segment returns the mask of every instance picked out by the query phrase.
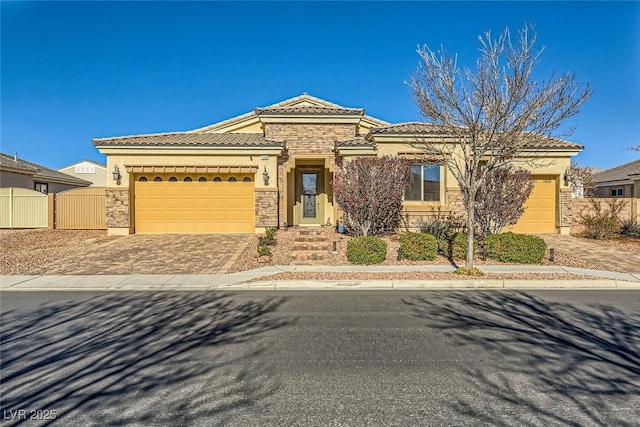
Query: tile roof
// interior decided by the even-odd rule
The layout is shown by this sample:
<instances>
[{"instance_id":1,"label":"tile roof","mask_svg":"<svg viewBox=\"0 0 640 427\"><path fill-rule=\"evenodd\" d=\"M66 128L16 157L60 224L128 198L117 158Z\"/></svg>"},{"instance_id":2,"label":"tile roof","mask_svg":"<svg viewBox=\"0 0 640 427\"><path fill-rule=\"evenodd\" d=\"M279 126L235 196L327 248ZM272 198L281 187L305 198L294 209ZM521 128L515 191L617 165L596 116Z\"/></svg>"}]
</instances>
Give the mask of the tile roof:
<instances>
[{"instance_id":1,"label":"tile roof","mask_svg":"<svg viewBox=\"0 0 640 427\"><path fill-rule=\"evenodd\" d=\"M18 158L16 163L13 156L10 156L0 152L0 165L4 166L13 167L16 169L20 168L20 169L29 174L33 174L33 178L36 180L49 181L47 180L62 181L60 182L89 186L91 182L58 171L53 169Z\"/></svg>"},{"instance_id":2,"label":"tile roof","mask_svg":"<svg viewBox=\"0 0 640 427\"><path fill-rule=\"evenodd\" d=\"M378 127L370 129L370 135L376 135L443 135L447 134L445 126L420 122L405 122L397 124L383 127ZM582 145L552 137L535 136L529 133L530 142L526 148L570 149L584 149Z\"/></svg>"},{"instance_id":3,"label":"tile roof","mask_svg":"<svg viewBox=\"0 0 640 427\"><path fill-rule=\"evenodd\" d=\"M373 141L367 140L366 138L361 136L362 137L357 137L349 140L339 141L335 143L336 148L356 147L369 148L375 148L377 144Z\"/></svg>"},{"instance_id":4,"label":"tile roof","mask_svg":"<svg viewBox=\"0 0 640 427\"><path fill-rule=\"evenodd\" d=\"M625 180L629 179L630 175L640 175L640 159L634 161L603 171L595 174L594 179L596 183L599 183L611 181Z\"/></svg>"},{"instance_id":5,"label":"tile roof","mask_svg":"<svg viewBox=\"0 0 640 427\"><path fill-rule=\"evenodd\" d=\"M93 139L94 145L99 146L173 146L177 147L186 146L239 147L282 147L283 143L265 139L262 133L193 133L177 132L175 133L169 133L127 136L122 137L102 138Z\"/></svg>"},{"instance_id":6,"label":"tile roof","mask_svg":"<svg viewBox=\"0 0 640 427\"><path fill-rule=\"evenodd\" d=\"M289 115L293 116L302 115L364 115L364 109L358 108L329 107L321 106L294 106L292 107L276 107L256 108L254 112L258 115L283 115L287 116Z\"/></svg>"},{"instance_id":7,"label":"tile roof","mask_svg":"<svg viewBox=\"0 0 640 427\"><path fill-rule=\"evenodd\" d=\"M33 173L37 172L37 168L28 164L20 159L14 159L14 157L0 152L0 168L5 170L9 169L19 171L23 171L27 173Z\"/></svg>"}]
</instances>

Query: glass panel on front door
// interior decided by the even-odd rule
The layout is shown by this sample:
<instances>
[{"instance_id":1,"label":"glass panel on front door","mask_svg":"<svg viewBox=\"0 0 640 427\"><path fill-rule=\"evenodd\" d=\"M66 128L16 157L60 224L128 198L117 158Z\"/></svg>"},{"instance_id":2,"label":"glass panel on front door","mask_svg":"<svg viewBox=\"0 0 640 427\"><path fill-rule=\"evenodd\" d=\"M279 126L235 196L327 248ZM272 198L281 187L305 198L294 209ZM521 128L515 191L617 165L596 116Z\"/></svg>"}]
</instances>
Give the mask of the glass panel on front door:
<instances>
[{"instance_id":1,"label":"glass panel on front door","mask_svg":"<svg viewBox=\"0 0 640 427\"><path fill-rule=\"evenodd\" d=\"M317 173L303 173L302 176L303 204L303 218L316 218L317 214L316 202L317 188Z\"/></svg>"}]
</instances>

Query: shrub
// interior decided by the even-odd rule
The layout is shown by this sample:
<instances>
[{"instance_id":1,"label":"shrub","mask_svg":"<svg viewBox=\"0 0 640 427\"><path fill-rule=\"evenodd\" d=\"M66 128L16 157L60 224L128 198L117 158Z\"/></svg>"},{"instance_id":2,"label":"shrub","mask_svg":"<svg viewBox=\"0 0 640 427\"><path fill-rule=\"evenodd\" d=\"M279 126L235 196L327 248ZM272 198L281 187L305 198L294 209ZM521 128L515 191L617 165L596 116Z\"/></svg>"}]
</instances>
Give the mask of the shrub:
<instances>
[{"instance_id":1,"label":"shrub","mask_svg":"<svg viewBox=\"0 0 640 427\"><path fill-rule=\"evenodd\" d=\"M387 246L383 240L374 236L362 236L351 239L347 246L347 258L351 263L368 265L380 263L386 259Z\"/></svg>"},{"instance_id":2,"label":"shrub","mask_svg":"<svg viewBox=\"0 0 640 427\"><path fill-rule=\"evenodd\" d=\"M619 233L623 236L634 238L640 238L640 224L635 220L625 220L621 222Z\"/></svg>"},{"instance_id":3,"label":"shrub","mask_svg":"<svg viewBox=\"0 0 640 427\"><path fill-rule=\"evenodd\" d=\"M270 238L274 238L275 240L275 237L274 237L277 231L277 228L275 227L267 227L265 230L265 235Z\"/></svg>"},{"instance_id":4,"label":"shrub","mask_svg":"<svg viewBox=\"0 0 640 427\"><path fill-rule=\"evenodd\" d=\"M419 218L418 222L418 226L421 233L433 235L438 239L448 239L451 233L453 228L451 223L447 221L437 219L437 220L426 222Z\"/></svg>"},{"instance_id":5,"label":"shrub","mask_svg":"<svg viewBox=\"0 0 640 427\"><path fill-rule=\"evenodd\" d=\"M604 205L603 202L597 199L590 199L591 209L594 213L581 213L578 222L585 228L584 233L584 237L595 239L610 239L616 237L620 231L621 222L619 218L620 213L625 205L624 201L612 200L606 201L607 209Z\"/></svg>"},{"instance_id":6,"label":"shrub","mask_svg":"<svg viewBox=\"0 0 640 427\"><path fill-rule=\"evenodd\" d=\"M468 235L464 233L454 233L447 239L440 239L438 242L438 250L447 258L455 260L461 260L466 259L468 242L467 241ZM476 253L477 243L474 239L474 253Z\"/></svg>"},{"instance_id":7,"label":"shrub","mask_svg":"<svg viewBox=\"0 0 640 427\"><path fill-rule=\"evenodd\" d=\"M258 237L258 242L260 246L274 246L276 243L276 239L272 236L262 236Z\"/></svg>"},{"instance_id":8,"label":"shrub","mask_svg":"<svg viewBox=\"0 0 640 427\"><path fill-rule=\"evenodd\" d=\"M410 233L405 233L400 236L400 259L417 260L432 260L436 258L437 254L437 242L436 237L430 234L408 232Z\"/></svg>"},{"instance_id":9,"label":"shrub","mask_svg":"<svg viewBox=\"0 0 640 427\"><path fill-rule=\"evenodd\" d=\"M352 235L380 235L395 231L400 223L404 192L409 180L409 170L406 160L395 157L384 156L382 157L362 157L347 161L335 173L333 179L333 190L334 198L344 213L343 219L346 232Z\"/></svg>"},{"instance_id":10,"label":"shrub","mask_svg":"<svg viewBox=\"0 0 640 427\"><path fill-rule=\"evenodd\" d=\"M527 264L540 264L544 257L547 246L543 239L533 236L509 232L502 234L497 234L489 236L484 240L484 246L487 256L493 259L505 262L511 262Z\"/></svg>"},{"instance_id":11,"label":"shrub","mask_svg":"<svg viewBox=\"0 0 640 427\"><path fill-rule=\"evenodd\" d=\"M261 256L269 256L272 254L271 251L270 247L266 245L259 245L258 248L258 255Z\"/></svg>"},{"instance_id":12,"label":"shrub","mask_svg":"<svg viewBox=\"0 0 640 427\"><path fill-rule=\"evenodd\" d=\"M455 274L471 276L484 276L484 273L480 270L476 268L472 268L460 267L455 270L454 273Z\"/></svg>"}]
</instances>

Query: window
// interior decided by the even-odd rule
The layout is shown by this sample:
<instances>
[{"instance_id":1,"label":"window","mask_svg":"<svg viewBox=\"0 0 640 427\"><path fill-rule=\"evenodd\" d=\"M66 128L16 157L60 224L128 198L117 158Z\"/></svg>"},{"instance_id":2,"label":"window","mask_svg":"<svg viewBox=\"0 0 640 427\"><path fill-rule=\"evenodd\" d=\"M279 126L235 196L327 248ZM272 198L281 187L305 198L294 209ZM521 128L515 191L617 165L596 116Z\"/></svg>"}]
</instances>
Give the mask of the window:
<instances>
[{"instance_id":1,"label":"window","mask_svg":"<svg viewBox=\"0 0 640 427\"><path fill-rule=\"evenodd\" d=\"M611 189L611 196L614 197L622 197L624 194L623 188L618 188L616 189Z\"/></svg>"},{"instance_id":2,"label":"window","mask_svg":"<svg viewBox=\"0 0 640 427\"><path fill-rule=\"evenodd\" d=\"M410 174L409 185L405 193L405 201L440 201L440 167L437 165L412 165L410 168Z\"/></svg>"},{"instance_id":3,"label":"window","mask_svg":"<svg viewBox=\"0 0 640 427\"><path fill-rule=\"evenodd\" d=\"M245 182L251 182L251 178L249 177L244 177L242 181Z\"/></svg>"},{"instance_id":4,"label":"window","mask_svg":"<svg viewBox=\"0 0 640 427\"><path fill-rule=\"evenodd\" d=\"M74 167L75 173L84 174L95 174L95 165L88 165L85 164L81 165L77 165Z\"/></svg>"},{"instance_id":5,"label":"window","mask_svg":"<svg viewBox=\"0 0 640 427\"><path fill-rule=\"evenodd\" d=\"M143 176L139 178L139 182L146 182L148 181L147 177Z\"/></svg>"},{"instance_id":6,"label":"window","mask_svg":"<svg viewBox=\"0 0 640 427\"><path fill-rule=\"evenodd\" d=\"M185 177L183 181L186 182L192 182L192 178L187 176L188 177Z\"/></svg>"},{"instance_id":7,"label":"window","mask_svg":"<svg viewBox=\"0 0 640 427\"><path fill-rule=\"evenodd\" d=\"M237 182L237 178L232 176L228 178L228 181L231 182Z\"/></svg>"},{"instance_id":8,"label":"window","mask_svg":"<svg viewBox=\"0 0 640 427\"><path fill-rule=\"evenodd\" d=\"M222 182L222 178L217 176L218 177L214 177L213 181L216 182Z\"/></svg>"},{"instance_id":9,"label":"window","mask_svg":"<svg viewBox=\"0 0 640 427\"><path fill-rule=\"evenodd\" d=\"M177 182L177 178L175 177L170 177L169 180L169 182Z\"/></svg>"},{"instance_id":10,"label":"window","mask_svg":"<svg viewBox=\"0 0 640 427\"><path fill-rule=\"evenodd\" d=\"M207 182L207 178L205 177L199 177L198 181L201 182Z\"/></svg>"},{"instance_id":11,"label":"window","mask_svg":"<svg viewBox=\"0 0 640 427\"><path fill-rule=\"evenodd\" d=\"M162 178L158 176L157 175L154 179L154 182L162 182Z\"/></svg>"},{"instance_id":12,"label":"window","mask_svg":"<svg viewBox=\"0 0 640 427\"><path fill-rule=\"evenodd\" d=\"M47 194L48 192L48 184L46 183L42 183L36 182L35 185L34 189L42 193Z\"/></svg>"}]
</instances>

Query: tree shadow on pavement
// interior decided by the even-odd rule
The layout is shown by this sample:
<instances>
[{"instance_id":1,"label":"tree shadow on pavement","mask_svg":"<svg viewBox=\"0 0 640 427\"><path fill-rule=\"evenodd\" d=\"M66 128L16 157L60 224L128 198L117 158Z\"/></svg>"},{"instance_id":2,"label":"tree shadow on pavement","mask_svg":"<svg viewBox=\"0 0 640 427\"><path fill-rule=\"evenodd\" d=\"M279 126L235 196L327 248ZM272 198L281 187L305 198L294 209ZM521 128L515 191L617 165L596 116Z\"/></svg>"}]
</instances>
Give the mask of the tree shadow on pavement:
<instances>
[{"instance_id":1,"label":"tree shadow on pavement","mask_svg":"<svg viewBox=\"0 0 640 427\"><path fill-rule=\"evenodd\" d=\"M457 414L473 423L507 426L520 425L608 425L627 426L636 425L640 417L640 312L628 313L607 305L578 306L568 303L552 301L524 292L468 292L436 293L431 297L412 297L402 302L413 307L412 314L425 320L429 327L442 330L450 340L460 347L460 352L467 352L478 359L462 368L466 384L465 393L446 402Z\"/></svg>"},{"instance_id":2,"label":"tree shadow on pavement","mask_svg":"<svg viewBox=\"0 0 640 427\"><path fill-rule=\"evenodd\" d=\"M17 410L56 410L56 418L52 423L86 425L162 424L167 425L218 425L233 416L236 410L256 405L276 391L279 386L256 359L266 350L260 343L260 335L293 322L275 314L286 299L269 297L250 298L221 293L112 293L77 302L49 303L29 312L10 311L1 315L2 349L1 407L5 417ZM13 419L14 426L26 420Z\"/></svg>"}]
</instances>

